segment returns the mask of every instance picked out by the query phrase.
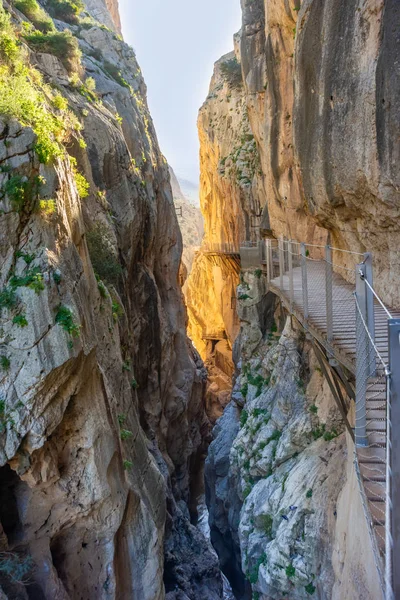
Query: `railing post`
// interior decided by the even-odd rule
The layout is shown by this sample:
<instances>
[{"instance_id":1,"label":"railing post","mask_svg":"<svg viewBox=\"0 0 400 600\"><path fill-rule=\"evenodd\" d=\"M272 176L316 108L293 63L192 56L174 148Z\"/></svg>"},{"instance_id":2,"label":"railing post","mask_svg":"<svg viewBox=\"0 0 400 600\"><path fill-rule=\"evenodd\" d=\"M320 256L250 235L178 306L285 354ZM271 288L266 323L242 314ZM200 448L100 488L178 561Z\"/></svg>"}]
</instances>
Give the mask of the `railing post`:
<instances>
[{"instance_id":1,"label":"railing post","mask_svg":"<svg viewBox=\"0 0 400 600\"><path fill-rule=\"evenodd\" d=\"M369 332L373 341L375 341L375 328L374 305L374 296L370 287L366 285L367 322ZM365 264L364 275L365 279L373 289L373 277L372 254L367 252L364 256L364 266ZM376 359L374 350L371 341L369 341L369 353L370 375L371 377L376 375Z\"/></svg>"},{"instance_id":2,"label":"railing post","mask_svg":"<svg viewBox=\"0 0 400 600\"><path fill-rule=\"evenodd\" d=\"M366 430L366 396L369 373L369 341L367 331L362 320L366 323L367 319L366 287L363 275L365 268L364 263L356 266L356 298L358 306L356 306L356 424L355 428L356 436L356 446L361 447L368 446Z\"/></svg>"},{"instance_id":3,"label":"railing post","mask_svg":"<svg viewBox=\"0 0 400 600\"><path fill-rule=\"evenodd\" d=\"M280 278L280 287L283 291L283 285L284 265L284 250L283 246L284 242L283 243L283 238L279 238L279 258Z\"/></svg>"},{"instance_id":4,"label":"railing post","mask_svg":"<svg viewBox=\"0 0 400 600\"><path fill-rule=\"evenodd\" d=\"M332 249L328 244L325 251L326 271L326 308L327 330L327 340L330 345L333 341L333 276L332 253Z\"/></svg>"},{"instance_id":5,"label":"railing post","mask_svg":"<svg viewBox=\"0 0 400 600\"><path fill-rule=\"evenodd\" d=\"M302 282L303 308L303 312L305 321L307 324L309 315L308 302L308 292L307 269L307 260L306 247L305 243L301 243L301 260Z\"/></svg>"},{"instance_id":6,"label":"railing post","mask_svg":"<svg viewBox=\"0 0 400 600\"><path fill-rule=\"evenodd\" d=\"M290 239L287 243L288 257L289 280L289 290L290 304L291 312L293 309L294 298L293 279L293 253L292 255L293 249L292 242Z\"/></svg>"},{"instance_id":7,"label":"railing post","mask_svg":"<svg viewBox=\"0 0 400 600\"><path fill-rule=\"evenodd\" d=\"M399 426L400 420L400 319L388 319L389 341L390 388L389 402L388 421L387 425L388 429L388 436L386 441L389 454L389 478L389 498L387 498L388 506L391 511L391 522L392 550L391 555L387 556L387 560L391 560L393 589L393 598L400 598L400 430ZM391 573L387 571L388 579Z\"/></svg>"}]
</instances>

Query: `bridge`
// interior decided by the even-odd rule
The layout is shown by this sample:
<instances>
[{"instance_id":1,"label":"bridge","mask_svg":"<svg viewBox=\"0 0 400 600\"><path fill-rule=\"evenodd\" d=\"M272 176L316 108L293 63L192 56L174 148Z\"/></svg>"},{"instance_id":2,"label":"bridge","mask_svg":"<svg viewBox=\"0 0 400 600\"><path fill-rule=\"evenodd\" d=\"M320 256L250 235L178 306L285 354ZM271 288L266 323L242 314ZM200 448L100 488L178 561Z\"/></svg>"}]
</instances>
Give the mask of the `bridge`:
<instances>
[{"instance_id":1,"label":"bridge","mask_svg":"<svg viewBox=\"0 0 400 600\"><path fill-rule=\"evenodd\" d=\"M202 334L202 340L207 341L220 341L228 338L225 330L224 329L216 330L209 330L203 329Z\"/></svg>"},{"instance_id":2,"label":"bridge","mask_svg":"<svg viewBox=\"0 0 400 600\"><path fill-rule=\"evenodd\" d=\"M354 441L354 463L359 483L362 502L385 598L389 600L400 597L400 312L392 310L381 301L373 286L372 255L290 241L269 239L252 246L242 246L241 253L251 268L262 268L268 280L270 290L277 295L290 314L294 316L304 329L311 342L350 435ZM349 423L345 394L356 402L355 423Z\"/></svg>"},{"instance_id":3,"label":"bridge","mask_svg":"<svg viewBox=\"0 0 400 600\"><path fill-rule=\"evenodd\" d=\"M232 267L233 266L236 272L239 273L241 264L240 259L240 249L239 244L231 243L222 243L204 242L199 249L201 253L209 258L214 264L218 266L219 261L225 262L228 266Z\"/></svg>"}]
</instances>

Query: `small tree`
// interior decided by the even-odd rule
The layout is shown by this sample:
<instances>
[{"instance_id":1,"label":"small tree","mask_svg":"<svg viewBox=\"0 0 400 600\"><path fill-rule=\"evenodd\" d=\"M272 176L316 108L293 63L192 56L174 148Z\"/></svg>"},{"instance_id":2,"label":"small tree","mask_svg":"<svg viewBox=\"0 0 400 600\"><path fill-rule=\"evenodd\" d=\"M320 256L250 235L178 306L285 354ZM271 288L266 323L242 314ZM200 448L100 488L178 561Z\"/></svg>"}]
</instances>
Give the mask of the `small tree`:
<instances>
[{"instance_id":1,"label":"small tree","mask_svg":"<svg viewBox=\"0 0 400 600\"><path fill-rule=\"evenodd\" d=\"M236 57L224 61L221 65L221 72L223 76L228 83L230 89L239 88L242 86L243 82L242 77L241 66Z\"/></svg>"}]
</instances>

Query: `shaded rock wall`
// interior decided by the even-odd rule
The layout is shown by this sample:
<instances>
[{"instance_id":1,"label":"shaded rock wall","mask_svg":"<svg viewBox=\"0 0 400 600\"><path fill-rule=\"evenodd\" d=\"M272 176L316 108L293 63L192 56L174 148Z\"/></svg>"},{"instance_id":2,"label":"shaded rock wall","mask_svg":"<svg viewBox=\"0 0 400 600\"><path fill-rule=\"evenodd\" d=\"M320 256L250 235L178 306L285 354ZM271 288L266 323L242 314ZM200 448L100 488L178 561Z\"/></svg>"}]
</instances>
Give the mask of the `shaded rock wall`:
<instances>
[{"instance_id":1,"label":"shaded rock wall","mask_svg":"<svg viewBox=\"0 0 400 600\"><path fill-rule=\"evenodd\" d=\"M259 147L270 223L274 234L315 243L324 243L329 232L333 246L363 252L374 252L376 282L377 288L387 301L399 305L398 289L394 282L399 272L399 258L396 250L399 233L399 214L400 192L397 164L398 145L394 143L400 127L400 116L397 101L400 85L400 71L395 59L399 49L399 8L394 2L347 2L339 0L330 3L307 0L289 3L282 0L242 0L243 24L240 36L241 57L251 128ZM336 258L346 266L346 256Z\"/></svg>"},{"instance_id":2,"label":"shaded rock wall","mask_svg":"<svg viewBox=\"0 0 400 600\"><path fill-rule=\"evenodd\" d=\"M90 28L70 27L82 50L82 64L72 78L55 54L32 52L24 58L34 76L33 82L51 119L58 118L67 123L61 155L44 164L39 159L34 131L11 118L0 118L0 209L1 308L0 353L1 357L0 520L5 535L1 537L1 551L31 557L28 596L50 599L111 598L161 599L178 588L192 598L220 597L222 584L216 561L189 518L191 468L203 453L209 425L204 412L205 374L201 360L185 336L186 315L178 282L182 243L175 213L167 164L160 152L146 101L145 87L133 50L101 24ZM2 572L0 584L9 598L25 597L25 589ZM31 180L36 182L18 205L11 181L23 187ZM12 295L12 302L5 302L4 293ZM191 564L185 572L185 559Z\"/></svg>"}]
</instances>

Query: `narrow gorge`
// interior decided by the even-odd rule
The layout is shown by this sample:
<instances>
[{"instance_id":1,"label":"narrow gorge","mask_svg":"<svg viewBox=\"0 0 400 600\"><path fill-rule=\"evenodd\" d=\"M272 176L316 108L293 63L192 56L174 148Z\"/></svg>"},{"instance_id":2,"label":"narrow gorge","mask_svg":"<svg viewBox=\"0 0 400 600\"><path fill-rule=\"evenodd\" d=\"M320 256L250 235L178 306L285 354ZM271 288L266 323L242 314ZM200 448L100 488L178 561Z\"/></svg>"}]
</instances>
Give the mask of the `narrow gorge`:
<instances>
[{"instance_id":1,"label":"narrow gorge","mask_svg":"<svg viewBox=\"0 0 400 600\"><path fill-rule=\"evenodd\" d=\"M147 102L147 88L134 50L123 40L118 0L1 0L0 21L0 600L345 600L392 600L400 596L395 528L388 533L389 498L374 497L386 519L370 513L357 458L360 362L356 376L317 338L295 309L295 297L304 299L304 264L317 268L325 252L334 257L325 272L352 290L371 253L374 267L371 288L385 310L399 311L400 241L400 7L395 0L241 0L242 26L233 36L232 51L216 61L207 97L199 112L200 168L200 210L183 194L179 179L161 151ZM328 307L328 284L324 273L317 290ZM293 285L293 268L302 273L301 289ZM338 308L341 322L350 322L344 308ZM327 326L329 344L339 335ZM387 350L377 330L383 361ZM333 315L342 299L333 295ZM383 545L374 538L374 530L383 534Z\"/></svg>"}]
</instances>

